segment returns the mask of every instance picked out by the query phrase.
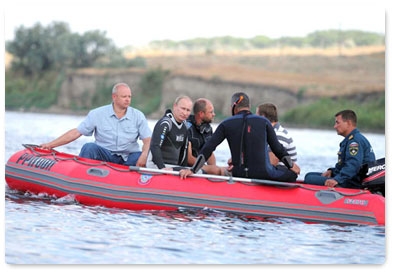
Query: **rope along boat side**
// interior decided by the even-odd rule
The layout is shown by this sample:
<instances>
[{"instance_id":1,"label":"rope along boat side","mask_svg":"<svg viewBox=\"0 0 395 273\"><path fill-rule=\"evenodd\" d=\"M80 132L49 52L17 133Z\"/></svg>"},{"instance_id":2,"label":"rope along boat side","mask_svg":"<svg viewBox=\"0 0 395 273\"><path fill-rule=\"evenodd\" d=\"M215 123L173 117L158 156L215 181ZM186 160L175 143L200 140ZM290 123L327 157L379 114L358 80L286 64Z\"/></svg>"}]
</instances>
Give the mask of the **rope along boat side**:
<instances>
[{"instance_id":1,"label":"rope along boat side","mask_svg":"<svg viewBox=\"0 0 395 273\"><path fill-rule=\"evenodd\" d=\"M44 193L59 198L69 195L73 195L76 201L84 205L109 207L136 210L176 210L180 208L208 208L221 211L236 213L253 217L286 217L300 220L309 223L324 223L348 225L385 225L385 197L363 189L328 188L328 187L303 184L301 180L296 183L290 183L265 180L197 174L182 180L178 177L178 172L132 167L82 158L74 155L51 150L45 150L33 145L24 145L25 149L17 152L10 157L5 167L5 179L10 189L37 194Z\"/></svg>"}]
</instances>

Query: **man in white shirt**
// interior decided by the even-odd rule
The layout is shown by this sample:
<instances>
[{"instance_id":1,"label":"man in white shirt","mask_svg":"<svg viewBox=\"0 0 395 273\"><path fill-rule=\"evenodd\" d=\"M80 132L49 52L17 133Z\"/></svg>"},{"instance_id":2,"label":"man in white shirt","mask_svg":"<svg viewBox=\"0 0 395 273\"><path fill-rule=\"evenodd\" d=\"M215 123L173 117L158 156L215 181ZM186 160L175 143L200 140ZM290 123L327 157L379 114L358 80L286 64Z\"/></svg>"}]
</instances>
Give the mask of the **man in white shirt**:
<instances>
[{"instance_id":1,"label":"man in white shirt","mask_svg":"<svg viewBox=\"0 0 395 273\"><path fill-rule=\"evenodd\" d=\"M279 123L278 119L277 106L271 103L264 103L257 106L256 110L256 114L267 118L271 123L274 129L276 134L279 141L284 147L287 151L291 158L293 162L297 162L297 152L292 138L287 130ZM270 163L275 166L279 164L283 164L274 154L269 148Z\"/></svg>"},{"instance_id":2,"label":"man in white shirt","mask_svg":"<svg viewBox=\"0 0 395 273\"><path fill-rule=\"evenodd\" d=\"M96 141L84 144L80 152L79 156L87 158L131 166L145 167L149 149L152 132L148 125L145 115L141 111L130 106L132 95L130 87L125 83L117 83L112 90L112 103L107 105L92 109L78 127L70 130L51 142L39 145L45 149L50 149L70 143L82 135L91 136L93 133ZM138 142L138 138L144 143L141 151Z\"/></svg>"}]
</instances>

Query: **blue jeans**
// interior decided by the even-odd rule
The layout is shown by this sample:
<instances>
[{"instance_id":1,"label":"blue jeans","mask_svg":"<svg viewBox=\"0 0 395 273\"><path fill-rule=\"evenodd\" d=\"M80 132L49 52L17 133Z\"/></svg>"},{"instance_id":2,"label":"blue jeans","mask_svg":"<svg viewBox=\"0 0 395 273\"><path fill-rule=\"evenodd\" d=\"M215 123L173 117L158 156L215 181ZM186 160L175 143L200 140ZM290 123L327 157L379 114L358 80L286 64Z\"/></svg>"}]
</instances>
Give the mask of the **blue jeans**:
<instances>
[{"instance_id":1,"label":"blue jeans","mask_svg":"<svg viewBox=\"0 0 395 273\"><path fill-rule=\"evenodd\" d=\"M333 179L333 177L330 177L330 178L322 176L320 172L310 172L306 174L304 179L304 183L308 184L319 185L325 185L325 181L329 179ZM338 187L345 188L361 188L361 184L353 180L347 180L340 183L336 186Z\"/></svg>"},{"instance_id":2,"label":"blue jeans","mask_svg":"<svg viewBox=\"0 0 395 273\"><path fill-rule=\"evenodd\" d=\"M127 161L124 161L122 157L118 155L113 154L108 150L100 146L95 143L85 143L81 149L79 156L81 157L103 161L115 163L123 165L131 166L135 166L139 157L140 157L141 153L140 151L136 152L130 153L127 159Z\"/></svg>"},{"instance_id":3,"label":"blue jeans","mask_svg":"<svg viewBox=\"0 0 395 273\"><path fill-rule=\"evenodd\" d=\"M317 172L310 172L306 174L304 179L304 183L308 184L319 185L325 185L325 181L330 178L320 175L323 173Z\"/></svg>"}]
</instances>

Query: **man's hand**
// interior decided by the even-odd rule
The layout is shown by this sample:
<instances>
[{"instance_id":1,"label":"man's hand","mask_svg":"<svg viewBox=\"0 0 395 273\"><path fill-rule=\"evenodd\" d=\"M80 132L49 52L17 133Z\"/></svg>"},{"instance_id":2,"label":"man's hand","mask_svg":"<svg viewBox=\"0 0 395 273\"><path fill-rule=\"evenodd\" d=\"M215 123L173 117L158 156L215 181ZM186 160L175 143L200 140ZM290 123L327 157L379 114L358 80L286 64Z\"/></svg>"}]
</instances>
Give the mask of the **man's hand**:
<instances>
[{"instance_id":1,"label":"man's hand","mask_svg":"<svg viewBox=\"0 0 395 273\"><path fill-rule=\"evenodd\" d=\"M194 173L189 169L181 169L179 172L180 178L183 179L184 179L188 176L192 175Z\"/></svg>"},{"instance_id":2,"label":"man's hand","mask_svg":"<svg viewBox=\"0 0 395 273\"><path fill-rule=\"evenodd\" d=\"M38 146L42 149L44 149L51 150L52 148L53 147L49 145L49 143L43 143L45 144L41 144Z\"/></svg>"},{"instance_id":3,"label":"man's hand","mask_svg":"<svg viewBox=\"0 0 395 273\"><path fill-rule=\"evenodd\" d=\"M146 167L147 155L147 154L142 153L138 159L136 163L136 166L141 167Z\"/></svg>"},{"instance_id":4,"label":"man's hand","mask_svg":"<svg viewBox=\"0 0 395 273\"><path fill-rule=\"evenodd\" d=\"M328 179L326 180L324 185L330 187L334 187L338 185L338 182L336 180L332 179Z\"/></svg>"},{"instance_id":5,"label":"man's hand","mask_svg":"<svg viewBox=\"0 0 395 273\"><path fill-rule=\"evenodd\" d=\"M328 171L323 172L321 175L329 178L332 176L332 171L330 170L326 170Z\"/></svg>"},{"instance_id":6,"label":"man's hand","mask_svg":"<svg viewBox=\"0 0 395 273\"><path fill-rule=\"evenodd\" d=\"M293 167L289 169L294 172L298 175L300 174L300 167L295 163L293 163Z\"/></svg>"}]
</instances>

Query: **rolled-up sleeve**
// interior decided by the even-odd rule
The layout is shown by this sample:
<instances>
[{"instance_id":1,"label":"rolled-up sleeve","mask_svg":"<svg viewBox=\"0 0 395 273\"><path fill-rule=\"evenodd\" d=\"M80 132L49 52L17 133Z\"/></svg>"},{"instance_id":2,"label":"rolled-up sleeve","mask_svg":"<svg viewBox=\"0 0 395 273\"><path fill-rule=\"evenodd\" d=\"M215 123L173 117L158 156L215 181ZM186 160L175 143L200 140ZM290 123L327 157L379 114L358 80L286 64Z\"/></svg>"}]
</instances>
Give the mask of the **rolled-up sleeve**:
<instances>
[{"instance_id":1,"label":"rolled-up sleeve","mask_svg":"<svg viewBox=\"0 0 395 273\"><path fill-rule=\"evenodd\" d=\"M92 136L92 135L94 132L96 125L95 127L95 122L94 115L91 110L86 117L79 125L77 128L77 129L82 135L87 136Z\"/></svg>"}]
</instances>

